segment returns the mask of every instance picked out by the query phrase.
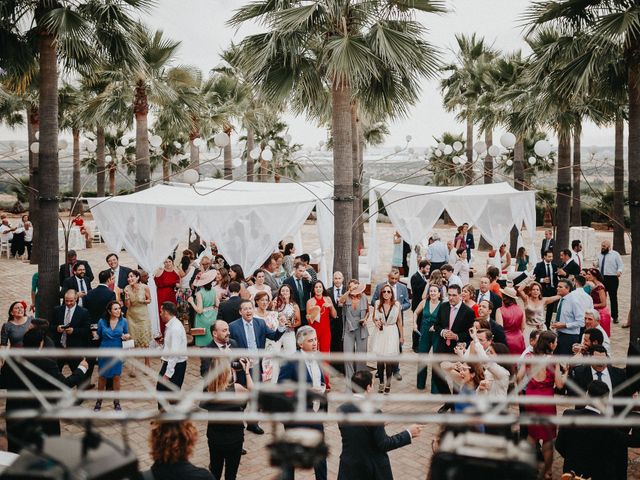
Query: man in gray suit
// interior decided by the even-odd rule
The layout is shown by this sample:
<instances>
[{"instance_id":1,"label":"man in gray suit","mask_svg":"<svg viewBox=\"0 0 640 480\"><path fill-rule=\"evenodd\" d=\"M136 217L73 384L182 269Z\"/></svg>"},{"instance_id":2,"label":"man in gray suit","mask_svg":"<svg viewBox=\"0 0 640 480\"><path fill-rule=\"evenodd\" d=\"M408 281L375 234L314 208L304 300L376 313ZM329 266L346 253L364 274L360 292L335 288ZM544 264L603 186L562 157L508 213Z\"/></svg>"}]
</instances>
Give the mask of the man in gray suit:
<instances>
[{"instance_id":1,"label":"man in gray suit","mask_svg":"<svg viewBox=\"0 0 640 480\"><path fill-rule=\"evenodd\" d=\"M271 290L273 298L277 297L278 290L280 286L276 278L275 274L277 267L277 263L273 256L270 256L265 262L262 267L265 273L265 284L269 286Z\"/></svg>"}]
</instances>

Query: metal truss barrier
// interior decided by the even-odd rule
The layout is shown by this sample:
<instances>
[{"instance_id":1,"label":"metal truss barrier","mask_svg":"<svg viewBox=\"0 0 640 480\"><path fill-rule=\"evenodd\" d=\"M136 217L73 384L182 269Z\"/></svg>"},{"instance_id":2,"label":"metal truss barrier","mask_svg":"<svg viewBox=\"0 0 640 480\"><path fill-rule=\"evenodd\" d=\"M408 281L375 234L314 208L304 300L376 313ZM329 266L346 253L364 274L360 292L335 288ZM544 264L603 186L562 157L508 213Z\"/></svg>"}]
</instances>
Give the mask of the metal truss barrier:
<instances>
[{"instance_id":1,"label":"metal truss barrier","mask_svg":"<svg viewBox=\"0 0 640 480\"><path fill-rule=\"evenodd\" d=\"M27 390L0 390L0 399L16 398L37 399L41 408L3 412L2 417L16 419L61 419L70 421L93 420L107 420L120 422L187 419L225 423L262 421L300 423L341 422L356 424L409 423L449 425L467 425L480 424L495 425L532 424L629 427L640 426L640 415L633 410L640 410L639 396L616 396L621 392L640 383L639 372L614 389L613 397L596 400L587 399L585 392L568 378L567 387L580 393L575 396L527 396L518 394L526 385L526 378L512 389L507 396L477 395L439 395L418 391L411 393L371 394L357 400L361 412L348 414L335 411L335 407L345 402L354 401L353 393L332 391L326 394L329 407L326 411L309 411L310 397L318 394L305 382L276 384L257 382L257 368L253 368L254 389L244 394L207 392L205 387L219 372L216 367L194 382L186 377L181 390L158 376L158 371L145 366L141 359L145 357L157 358L164 355L160 349L43 349L1 349L0 359L16 370ZM414 364L419 368L430 367L443 374L439 364L444 361L487 363L486 357L470 356L463 359L459 356L405 353L401 355L379 357L373 354L346 353L284 354L267 351L230 350L224 351L206 348L190 348L175 355L187 356L190 363L197 362L198 369L202 358L250 359L255 363L266 357L275 362L297 362L299 378L306 379L306 360L312 358L323 362L324 369L334 378L339 374L325 362L357 361L362 362L401 362L403 366ZM68 387L39 369L27 360L42 358L85 358L104 357L116 360L126 360L126 365L137 369L136 388L111 391L83 390L86 382L76 389ZM549 357L535 356L524 359L514 355L503 355L498 358L500 364L528 365L533 372L558 363L565 366L604 364L633 366L640 371L640 357L618 358L553 356ZM600 409L604 415L571 416L519 413L516 406L551 404L568 407L590 403ZM199 402L212 400L227 401L249 401L247 409L242 413L204 411L198 407ZM259 409L260 398L269 395L293 399L291 411L267 411ZM99 398L106 400L116 399L129 401L123 411L93 411L90 405L76 405L80 401L94 401ZM446 402L464 402L474 406L469 413L437 414L435 407ZM58 390L48 392L38 391L23 371L45 379ZM171 390L160 392L155 387L158 380ZM393 411L384 412L384 404L394 404ZM163 407L162 411L155 408L156 402ZM154 408L149 408L148 402L153 402Z\"/></svg>"}]
</instances>

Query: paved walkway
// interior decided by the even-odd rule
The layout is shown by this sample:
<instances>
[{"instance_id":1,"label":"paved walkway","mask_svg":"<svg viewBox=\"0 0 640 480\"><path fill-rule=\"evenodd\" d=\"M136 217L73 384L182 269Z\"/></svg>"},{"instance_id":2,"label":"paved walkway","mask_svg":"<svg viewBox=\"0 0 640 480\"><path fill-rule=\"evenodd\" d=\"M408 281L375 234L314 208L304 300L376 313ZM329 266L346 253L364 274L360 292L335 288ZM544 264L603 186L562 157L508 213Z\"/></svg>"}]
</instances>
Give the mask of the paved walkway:
<instances>
[{"instance_id":1,"label":"paved walkway","mask_svg":"<svg viewBox=\"0 0 640 480\"><path fill-rule=\"evenodd\" d=\"M427 425L421 436L413 445L391 452L390 456L395 478L426 478L431 456L431 441L438 429L438 425ZM0 312L6 312L10 303L15 299L29 299L30 280L37 267L19 261L2 258L0 262L0 276L3 280L0 292ZM260 480L275 478L277 471L269 466L266 446L273 438L271 426L264 425L267 434L260 436L247 432L245 438L245 447L248 453L242 460L238 476L244 480ZM148 452L149 422L130 422L127 429L130 444L137 453L143 467L147 467L151 464ZM326 425L327 440L330 450L328 462L330 479L336 478L341 446L337 424ZM393 230L389 224L379 224L380 265L389 265L391 256ZM104 245L98 245L91 249L79 252L79 258L89 261L96 275L99 270L106 267L105 257L108 252ZM416 366L402 366L402 382L393 381L393 393L415 393ZM626 317L629 306L629 291L630 279L629 270L630 256L623 258L627 269L622 278L619 295L621 304L621 319ZM208 451L205 434L206 425L202 423L197 426L202 433L192 460L196 465L208 466ZM616 355L625 355L629 332L614 324L612 339L613 350ZM314 225L309 224L304 226L305 252L319 247ZM630 461L629 478L640 478L640 449L630 450ZM99 426L99 430L113 439L118 438L122 430L118 424L104 424ZM197 362L190 362L186 380L187 385L195 383L198 373ZM83 430L80 426L65 422L63 429L65 435L79 435ZM147 408L153 411L156 407L154 402L138 404L123 401L123 408ZM137 389L140 381L126 375L123 379L123 389ZM384 411L406 411L406 407L399 404L388 404L383 407ZM121 264L131 266L136 264L126 252L121 252ZM343 391L343 379L336 378L331 384L336 391ZM555 477L559 478L561 471L561 460L557 455L554 467ZM387 425L387 433L396 433L407 425ZM453 228L438 229L443 238L453 237ZM302 472L295 478L306 479L314 478L311 472ZM487 254L479 253L477 265L483 265ZM598 232L598 239L610 238L611 234ZM542 237L542 231L538 231L538 245ZM158 371L159 363L155 360L153 367ZM421 412L428 411L429 407L420 407ZM381 268L382 274L376 280L382 279L385 269ZM407 331L406 338L411 338Z\"/></svg>"}]
</instances>

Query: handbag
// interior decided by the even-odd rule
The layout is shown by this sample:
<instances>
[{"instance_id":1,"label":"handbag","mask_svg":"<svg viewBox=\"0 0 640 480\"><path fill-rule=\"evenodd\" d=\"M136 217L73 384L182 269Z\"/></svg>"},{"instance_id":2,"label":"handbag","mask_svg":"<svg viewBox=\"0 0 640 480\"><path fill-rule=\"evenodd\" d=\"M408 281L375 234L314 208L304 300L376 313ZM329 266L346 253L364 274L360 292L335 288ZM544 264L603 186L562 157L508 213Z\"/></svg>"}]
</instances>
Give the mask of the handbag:
<instances>
[{"instance_id":1,"label":"handbag","mask_svg":"<svg viewBox=\"0 0 640 480\"><path fill-rule=\"evenodd\" d=\"M125 349L133 349L135 346L134 340L132 339L128 340L124 340L122 343L122 348Z\"/></svg>"}]
</instances>

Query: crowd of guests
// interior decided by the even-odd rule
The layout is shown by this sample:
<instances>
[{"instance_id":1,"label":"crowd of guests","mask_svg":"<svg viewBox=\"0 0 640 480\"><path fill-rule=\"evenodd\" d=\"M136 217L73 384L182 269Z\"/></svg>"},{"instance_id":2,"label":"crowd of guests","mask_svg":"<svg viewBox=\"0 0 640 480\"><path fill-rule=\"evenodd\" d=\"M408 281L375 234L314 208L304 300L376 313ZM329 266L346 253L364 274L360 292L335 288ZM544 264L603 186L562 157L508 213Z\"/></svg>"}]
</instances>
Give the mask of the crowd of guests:
<instances>
[{"instance_id":1,"label":"crowd of guests","mask_svg":"<svg viewBox=\"0 0 640 480\"><path fill-rule=\"evenodd\" d=\"M308 389L321 395L331 390L331 377L344 374L346 391L354 391L355 401L339 408L346 412L357 411L357 399L365 395L391 393L393 380L403 380L397 357L409 345L417 353L454 353L461 360L417 369L416 389L430 388L431 393L504 396L517 388L523 395L588 394L594 397L632 395L634 385L616 388L626 380L625 371L606 365L568 368L559 361L542 368L527 364L528 357L566 355L607 357L610 353L611 324L618 322L617 287L623 264L606 240L595 264L588 267L581 255L579 242L560 252L561 263L553 263L554 239L545 233L542 261L532 266L523 247L512 260L505 244L493 252L475 288L470 280L479 273L469 263L475 244L467 224L458 228L455 238L447 244L435 233L419 257L418 270L406 284L400 281L403 261L399 236L393 240L398 247L386 280L371 288L336 271L328 288L320 281L307 253L297 256L293 243L284 244L247 278L240 265L229 265L213 244L203 245L201 251L183 250L179 256L168 257L157 271L152 272L158 311L151 311L150 273L120 265L118 254L110 252L96 280L90 265L71 250L59 273L61 302L47 321L41 320L37 305L37 281L31 308L24 302L13 302L1 331L1 345L13 348L148 348L155 343L163 349L157 391L169 394L183 385L188 358L179 354L191 346L224 350L244 349L268 354L258 362L243 358L235 361L203 358L199 368L210 392L247 392L258 382L286 383L300 380L297 362L281 363L269 353L373 352L378 362L372 373L366 363L348 361L325 364L305 359ZM343 447L338 478L359 478L373 463L388 472L378 478L393 478L385 451L406 445L421 432L417 425L391 438L378 429L340 425ZM194 440L189 422L153 427L154 475L162 479L163 470L195 475L191 478L212 478L186 462ZM97 390L119 390L125 367L133 377L137 371L112 358L89 359L69 358L44 365L63 384L93 389L92 374L97 364ZM207 434L213 478L235 479L243 452L245 425L210 423ZM538 447L544 465L542 474L549 479L555 439L559 434L557 449L566 459L566 468L579 473L593 473L572 456L574 431L536 424L518 433ZM629 429L617 437L616 465L606 468L617 475L597 478L622 478L621 449L638 442L637 433ZM24 377L5 364L2 375L4 389L24 389ZM209 401L200 406L214 412L242 412L247 403ZM16 451L27 439L19 421L8 426L10 450ZM438 412L466 412L474 404L462 401L443 404ZM526 413L556 415L555 405L528 405L521 410ZM162 451L156 437L165 437L174 444L186 442L174 455ZM500 355L520 355L523 359L520 366L500 362ZM377 447L354 448L353 442L375 437ZM315 466L316 479L327 479L326 461ZM245 429L259 435L265 433L258 423L249 423ZM158 408L166 409L172 398L158 396ZM42 422L42 430L55 433L60 427ZM307 409L316 411L327 406L311 400ZM157 313L160 320L157 331L153 331L151 319ZM467 362L468 355L481 356L484 362ZM60 373L67 365L73 374L66 378ZM411 339L405 337L405 322L411 326ZM7 410L26 406L7 402ZM93 405L96 412L104 407L100 399ZM496 433L489 425L474 428ZM324 432L323 425L304 425ZM123 409L115 399L113 409ZM497 434L515 434L498 429Z\"/></svg>"}]
</instances>

